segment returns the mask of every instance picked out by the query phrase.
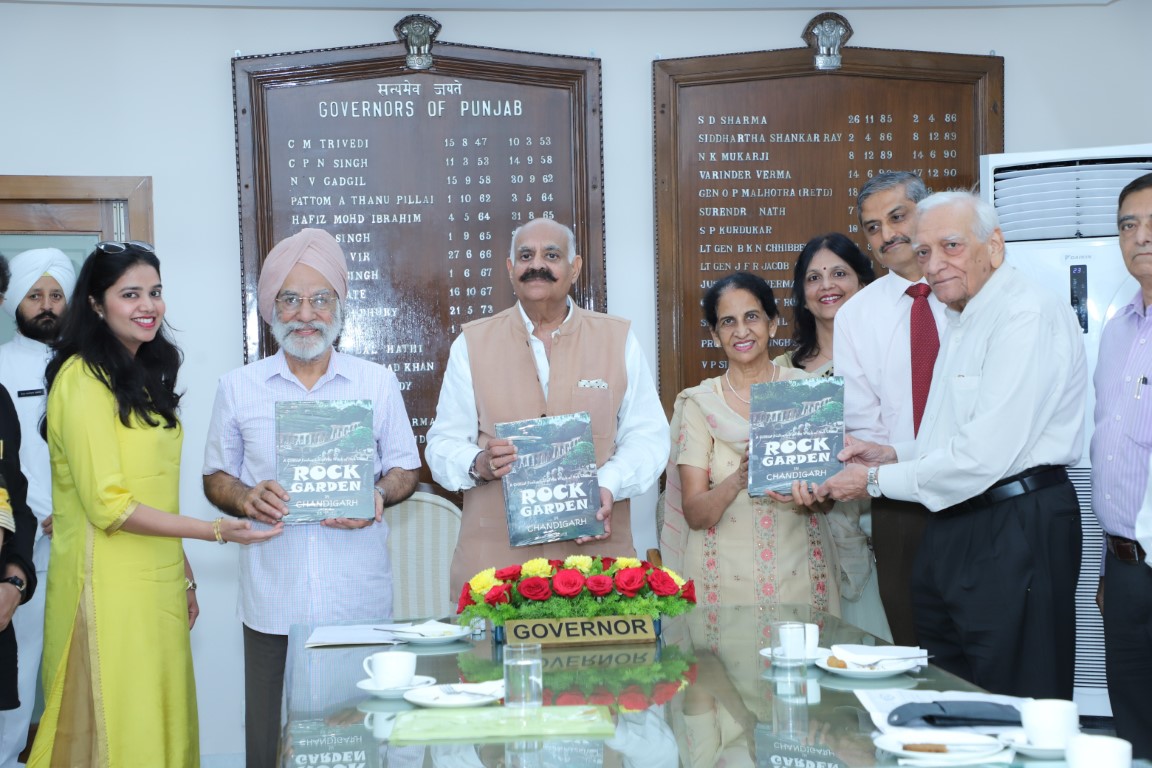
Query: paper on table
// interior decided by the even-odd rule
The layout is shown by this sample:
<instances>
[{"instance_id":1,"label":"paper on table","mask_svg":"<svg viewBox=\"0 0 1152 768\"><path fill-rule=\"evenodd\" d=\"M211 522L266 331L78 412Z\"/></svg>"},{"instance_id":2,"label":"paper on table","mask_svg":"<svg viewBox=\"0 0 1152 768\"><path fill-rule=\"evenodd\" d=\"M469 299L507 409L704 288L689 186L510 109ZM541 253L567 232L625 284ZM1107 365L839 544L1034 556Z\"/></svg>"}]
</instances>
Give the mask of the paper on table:
<instances>
[{"instance_id":1,"label":"paper on table","mask_svg":"<svg viewBox=\"0 0 1152 768\"><path fill-rule=\"evenodd\" d=\"M1017 697L979 692L890 689L861 689L854 692L870 715L875 726L882 732L903 735L913 742L917 733L922 734L927 730L939 733L955 731L995 735L1019 729L1019 725L910 728L888 725L888 715L894 708L907 703L921 703L946 700L987 701L1012 705L1018 707L1027 699Z\"/></svg>"},{"instance_id":2,"label":"paper on table","mask_svg":"<svg viewBox=\"0 0 1152 768\"><path fill-rule=\"evenodd\" d=\"M911 662L918 662L922 664L927 664L927 651L919 647L903 646L876 646L853 644L838 644L831 647L832 654L852 666L868 666L873 665L877 668L883 668L886 660L890 660L903 666Z\"/></svg>"},{"instance_id":3,"label":"paper on table","mask_svg":"<svg viewBox=\"0 0 1152 768\"><path fill-rule=\"evenodd\" d=\"M990 756L969 759L953 756L951 760L947 760L940 758L901 758L897 760L898 765L910 768L941 768L945 766L983 765L994 764L1009 764L1013 762L1015 753L1013 749L1007 748L1000 752Z\"/></svg>"},{"instance_id":4,"label":"paper on table","mask_svg":"<svg viewBox=\"0 0 1152 768\"><path fill-rule=\"evenodd\" d=\"M376 645L395 644L404 641L397 637L380 630L388 628L406 627L411 625L335 625L315 627L304 645L308 648L327 646L354 645Z\"/></svg>"},{"instance_id":5,"label":"paper on table","mask_svg":"<svg viewBox=\"0 0 1152 768\"><path fill-rule=\"evenodd\" d=\"M551 706L535 708L530 717L526 717L516 708L490 707L470 709L424 709L399 713L389 741L395 745L458 741L475 742L499 742L532 737L565 737L595 739L610 739L616 731L607 708L603 706L582 705L578 706Z\"/></svg>"}]
</instances>

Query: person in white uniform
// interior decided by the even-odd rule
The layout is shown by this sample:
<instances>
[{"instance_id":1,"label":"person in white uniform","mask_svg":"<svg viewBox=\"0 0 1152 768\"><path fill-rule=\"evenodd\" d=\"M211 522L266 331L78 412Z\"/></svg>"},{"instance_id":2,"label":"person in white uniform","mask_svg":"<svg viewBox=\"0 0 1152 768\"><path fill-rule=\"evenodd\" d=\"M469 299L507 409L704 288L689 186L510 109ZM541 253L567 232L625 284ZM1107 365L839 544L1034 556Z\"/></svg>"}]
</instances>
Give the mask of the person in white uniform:
<instances>
[{"instance_id":1,"label":"person in white uniform","mask_svg":"<svg viewBox=\"0 0 1152 768\"><path fill-rule=\"evenodd\" d=\"M53 352L49 346L55 340L75 283L75 271L71 259L54 247L23 251L10 261L11 279L1 307L16 321L16 336L0 347L0 382L12 396L20 424L21 435L20 462L28 483L27 501L39 523L34 548L34 563L40 583L44 585L49 561L52 506L50 465L47 444L40 434L39 424L45 410L44 370ZM21 705L18 709L0 712L0 768L12 768L26 745L33 708L41 657L46 589L38 589L28 602L20 606L13 620L19 653L18 686Z\"/></svg>"}]
</instances>

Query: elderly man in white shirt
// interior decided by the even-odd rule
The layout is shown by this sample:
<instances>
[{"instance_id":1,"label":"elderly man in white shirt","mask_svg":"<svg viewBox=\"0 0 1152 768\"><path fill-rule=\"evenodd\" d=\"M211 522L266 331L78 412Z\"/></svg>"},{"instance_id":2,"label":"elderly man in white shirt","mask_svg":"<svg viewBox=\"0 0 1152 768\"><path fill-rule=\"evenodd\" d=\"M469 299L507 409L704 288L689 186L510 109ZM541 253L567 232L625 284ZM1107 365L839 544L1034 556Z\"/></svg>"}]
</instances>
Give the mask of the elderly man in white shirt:
<instances>
[{"instance_id":1,"label":"elderly man in white shirt","mask_svg":"<svg viewBox=\"0 0 1152 768\"><path fill-rule=\"evenodd\" d=\"M914 414L913 349L936 343L945 331L944 305L930 293L922 298L914 298L918 285L924 293L929 291L911 245L917 203L929 194L921 177L909 172L890 172L873 177L861 188L856 207L871 252L890 272L862 289L841 309L836 318L834 342L835 372L845 380L845 428L853 438L888 444L914 441L919 423ZM872 500L871 529L880 594L894 641L900 645L916 645L911 594L913 563L930 512L918 503L880 497ZM926 305L925 327L913 324L917 301ZM936 353L933 346L924 350L929 377Z\"/></svg>"},{"instance_id":2,"label":"elderly man in white shirt","mask_svg":"<svg viewBox=\"0 0 1152 768\"><path fill-rule=\"evenodd\" d=\"M1081 533L1079 504L1065 468L1082 455L1086 366L1079 325L1070 307L1004 263L1004 240L993 207L968 192L934 194L919 203L914 249L935 296L947 305L948 332L941 347L919 433L914 443L891 445L852 440L839 457L849 464L817 489L815 499L848 499L879 496L920 502L932 511L916 562L913 590L917 635L938 665L992 692L1023 696L1071 699L1075 651L1075 592L1080 566Z\"/></svg>"}]
</instances>

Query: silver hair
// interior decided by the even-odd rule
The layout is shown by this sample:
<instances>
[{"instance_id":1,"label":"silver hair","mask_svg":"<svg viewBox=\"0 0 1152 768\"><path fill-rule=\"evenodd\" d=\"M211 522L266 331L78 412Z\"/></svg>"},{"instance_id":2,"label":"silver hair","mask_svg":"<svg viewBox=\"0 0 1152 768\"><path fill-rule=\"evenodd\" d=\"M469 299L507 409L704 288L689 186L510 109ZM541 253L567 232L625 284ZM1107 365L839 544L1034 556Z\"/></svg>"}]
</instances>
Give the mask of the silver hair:
<instances>
[{"instance_id":1,"label":"silver hair","mask_svg":"<svg viewBox=\"0 0 1152 768\"><path fill-rule=\"evenodd\" d=\"M914 203L918 203L930 194L928 189L921 177L915 173L904 171L897 172L885 172L871 178L861 188L856 201L858 214L862 216L862 206L867 199L877 193L898 187L903 187L907 198Z\"/></svg>"},{"instance_id":2,"label":"silver hair","mask_svg":"<svg viewBox=\"0 0 1152 768\"><path fill-rule=\"evenodd\" d=\"M932 194L920 201L917 205L918 213L923 214L936 208L947 206L965 206L972 212L972 232L982 242L987 242L995 230L1000 227L998 216L993 206L977 195L967 190L950 190Z\"/></svg>"},{"instance_id":3,"label":"silver hair","mask_svg":"<svg viewBox=\"0 0 1152 768\"><path fill-rule=\"evenodd\" d=\"M524 229L533 225L541 221L547 221L562 229L565 233L567 244L567 256L569 263L573 262L576 255L577 255L575 235L571 229L565 225L553 219L543 218L539 219L534 219L516 228L512 233L511 242L508 259L511 263L515 261L515 246L517 238Z\"/></svg>"},{"instance_id":4,"label":"silver hair","mask_svg":"<svg viewBox=\"0 0 1152 768\"><path fill-rule=\"evenodd\" d=\"M318 323L322 329L321 337L314 346L310 345L306 348L297 345L291 335L291 331L304 325L312 325L319 322L315 319L310 323L303 323L299 321L284 321L280 319L279 313L275 313L270 329L278 344L285 353L304 362L310 362L319 358L332 347L342 332L344 320L343 313L343 300L337 300L331 312L331 320L327 323Z\"/></svg>"}]
</instances>

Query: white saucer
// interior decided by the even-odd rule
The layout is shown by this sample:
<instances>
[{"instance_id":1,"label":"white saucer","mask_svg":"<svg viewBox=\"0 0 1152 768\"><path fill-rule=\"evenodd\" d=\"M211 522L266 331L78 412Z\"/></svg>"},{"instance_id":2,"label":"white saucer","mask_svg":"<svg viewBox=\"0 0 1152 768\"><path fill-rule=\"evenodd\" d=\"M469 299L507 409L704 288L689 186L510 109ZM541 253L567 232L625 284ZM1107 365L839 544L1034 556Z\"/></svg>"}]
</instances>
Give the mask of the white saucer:
<instances>
[{"instance_id":1,"label":"white saucer","mask_svg":"<svg viewBox=\"0 0 1152 768\"><path fill-rule=\"evenodd\" d=\"M896 676L921 666L919 660L893 661L889 662L882 668L873 669L832 667L827 664L827 656L816 660L815 664L819 668L832 674L855 679L877 679Z\"/></svg>"},{"instance_id":2,"label":"white saucer","mask_svg":"<svg viewBox=\"0 0 1152 768\"><path fill-rule=\"evenodd\" d=\"M1064 760L1065 748L1044 748L1032 746L1025 741L1026 737L1022 732L1011 735L1002 735L1003 741L1014 749L1019 754L1041 760Z\"/></svg>"},{"instance_id":3,"label":"white saucer","mask_svg":"<svg viewBox=\"0 0 1152 768\"><path fill-rule=\"evenodd\" d=\"M357 688L379 698L386 699L398 699L403 698L406 692L435 684L436 680L432 677L418 675L413 677L410 685L399 687L377 688L371 679L364 679L356 683Z\"/></svg>"},{"instance_id":4,"label":"white saucer","mask_svg":"<svg viewBox=\"0 0 1152 768\"><path fill-rule=\"evenodd\" d=\"M500 696L476 693L447 693L442 686L431 686L408 690L404 695L404 700L419 706L431 708L461 708L487 706L500 700Z\"/></svg>"},{"instance_id":5,"label":"white saucer","mask_svg":"<svg viewBox=\"0 0 1152 768\"><path fill-rule=\"evenodd\" d=\"M445 635L436 635L426 636L413 633L396 632L392 635L394 639L413 645L441 645L455 642L465 639L470 636L471 630L466 627L459 627L457 632Z\"/></svg>"},{"instance_id":6,"label":"white saucer","mask_svg":"<svg viewBox=\"0 0 1152 768\"><path fill-rule=\"evenodd\" d=\"M890 753L901 757L927 759L940 765L957 764L971 764L980 758L994 755L1004 750L1006 746L994 737L972 733L956 732L941 734L926 730L911 736L887 733L876 736L873 741L876 747ZM908 750L904 748L904 743L937 743L952 747L964 747L942 753L936 753Z\"/></svg>"},{"instance_id":7,"label":"white saucer","mask_svg":"<svg viewBox=\"0 0 1152 768\"><path fill-rule=\"evenodd\" d=\"M826 658L833 654L829 648L817 647L815 655L805 658L806 664L811 665L816 664L819 659ZM774 648L766 648L760 649L759 654L767 658L775 659L779 654L780 649L778 647Z\"/></svg>"}]
</instances>

